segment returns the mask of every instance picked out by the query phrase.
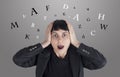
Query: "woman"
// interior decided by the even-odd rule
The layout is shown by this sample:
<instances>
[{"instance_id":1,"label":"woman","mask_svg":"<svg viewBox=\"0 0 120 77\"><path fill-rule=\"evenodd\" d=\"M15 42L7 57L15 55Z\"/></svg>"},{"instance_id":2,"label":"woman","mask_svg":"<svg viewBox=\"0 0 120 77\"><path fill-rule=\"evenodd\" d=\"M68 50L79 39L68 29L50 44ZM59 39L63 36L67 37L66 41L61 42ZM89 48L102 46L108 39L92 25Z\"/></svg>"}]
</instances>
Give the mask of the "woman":
<instances>
[{"instance_id":1,"label":"woman","mask_svg":"<svg viewBox=\"0 0 120 77\"><path fill-rule=\"evenodd\" d=\"M64 20L55 20L55 21L50 23L47 28L46 33L46 39L42 43L38 43L34 45L26 47L18 51L13 57L13 59L14 63L22 67L29 67L37 65L36 66L36 77L83 77L84 72L83 69L84 67L91 70L102 68L106 64L106 60L104 56L97 50L92 47L88 46L83 43L80 43L77 39L73 28L71 24Z\"/></svg>"}]
</instances>

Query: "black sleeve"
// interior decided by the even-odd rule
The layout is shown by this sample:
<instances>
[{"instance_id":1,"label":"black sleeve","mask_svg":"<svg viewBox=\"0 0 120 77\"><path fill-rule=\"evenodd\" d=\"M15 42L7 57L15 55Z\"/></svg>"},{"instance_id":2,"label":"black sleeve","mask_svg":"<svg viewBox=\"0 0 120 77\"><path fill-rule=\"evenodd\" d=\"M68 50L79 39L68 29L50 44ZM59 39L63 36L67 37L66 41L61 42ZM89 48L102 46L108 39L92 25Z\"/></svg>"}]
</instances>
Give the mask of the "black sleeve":
<instances>
[{"instance_id":1,"label":"black sleeve","mask_svg":"<svg viewBox=\"0 0 120 77\"><path fill-rule=\"evenodd\" d=\"M99 52L97 51L99 50L97 50L92 47L86 45L82 43L81 43L78 49L77 50L80 54L82 59L83 65L85 68L92 70L98 69L104 67L106 63L106 58Z\"/></svg>"},{"instance_id":2,"label":"black sleeve","mask_svg":"<svg viewBox=\"0 0 120 77\"><path fill-rule=\"evenodd\" d=\"M13 62L17 65L23 67L30 67L36 65L38 55L43 49L40 43L38 43L36 44L31 46L25 47L17 52L13 57Z\"/></svg>"}]
</instances>

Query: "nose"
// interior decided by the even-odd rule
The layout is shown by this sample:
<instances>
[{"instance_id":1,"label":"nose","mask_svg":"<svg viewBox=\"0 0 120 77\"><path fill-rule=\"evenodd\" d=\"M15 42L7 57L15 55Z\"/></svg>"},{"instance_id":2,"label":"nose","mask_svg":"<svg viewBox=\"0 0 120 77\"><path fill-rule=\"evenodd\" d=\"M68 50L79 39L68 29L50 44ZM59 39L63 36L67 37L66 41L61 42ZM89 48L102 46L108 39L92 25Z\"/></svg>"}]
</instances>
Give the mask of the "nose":
<instances>
[{"instance_id":1,"label":"nose","mask_svg":"<svg viewBox=\"0 0 120 77\"><path fill-rule=\"evenodd\" d=\"M63 40L62 36L61 38L60 36L58 39L58 42L62 42Z\"/></svg>"}]
</instances>

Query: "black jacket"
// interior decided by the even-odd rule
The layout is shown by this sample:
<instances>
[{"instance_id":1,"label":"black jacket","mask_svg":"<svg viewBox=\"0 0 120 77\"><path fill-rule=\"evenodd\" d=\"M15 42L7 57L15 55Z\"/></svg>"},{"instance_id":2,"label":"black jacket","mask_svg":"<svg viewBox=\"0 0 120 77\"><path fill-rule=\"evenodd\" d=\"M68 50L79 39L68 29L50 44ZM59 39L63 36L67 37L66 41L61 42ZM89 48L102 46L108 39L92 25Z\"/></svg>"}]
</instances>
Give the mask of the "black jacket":
<instances>
[{"instance_id":1,"label":"black jacket","mask_svg":"<svg viewBox=\"0 0 120 77\"><path fill-rule=\"evenodd\" d=\"M69 50L71 51L70 54L70 62L73 74L73 77L84 77L84 73L83 69L84 67L91 70L102 68L106 63L106 60L104 56L97 50L92 47L90 47L82 43L81 43L79 47L80 48L77 48L71 44L70 45ZM13 60L16 65L23 67L30 67L36 65L36 77L42 77L43 74L46 68L48 62L50 58L50 53L51 55L50 51L52 46L50 45L47 47L43 49L40 43L37 43L37 44L26 47L20 50L13 56Z\"/></svg>"}]
</instances>

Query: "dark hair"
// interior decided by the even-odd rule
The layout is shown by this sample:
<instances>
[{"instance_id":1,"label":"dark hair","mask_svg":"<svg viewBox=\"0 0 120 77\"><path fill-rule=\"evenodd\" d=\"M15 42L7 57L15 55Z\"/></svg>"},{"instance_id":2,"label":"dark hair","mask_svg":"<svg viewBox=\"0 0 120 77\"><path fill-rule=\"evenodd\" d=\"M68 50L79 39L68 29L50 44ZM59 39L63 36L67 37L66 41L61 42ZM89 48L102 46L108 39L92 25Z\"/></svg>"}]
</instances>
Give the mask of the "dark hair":
<instances>
[{"instance_id":1,"label":"dark hair","mask_svg":"<svg viewBox=\"0 0 120 77\"><path fill-rule=\"evenodd\" d=\"M67 24L65 20L55 20L53 24L53 26L51 30L51 32L55 30L59 30L60 29L69 31Z\"/></svg>"}]
</instances>

